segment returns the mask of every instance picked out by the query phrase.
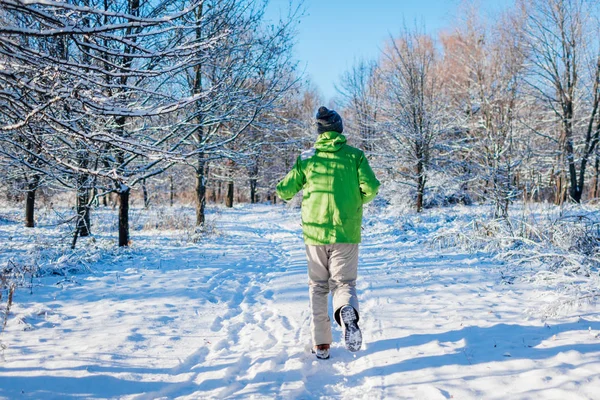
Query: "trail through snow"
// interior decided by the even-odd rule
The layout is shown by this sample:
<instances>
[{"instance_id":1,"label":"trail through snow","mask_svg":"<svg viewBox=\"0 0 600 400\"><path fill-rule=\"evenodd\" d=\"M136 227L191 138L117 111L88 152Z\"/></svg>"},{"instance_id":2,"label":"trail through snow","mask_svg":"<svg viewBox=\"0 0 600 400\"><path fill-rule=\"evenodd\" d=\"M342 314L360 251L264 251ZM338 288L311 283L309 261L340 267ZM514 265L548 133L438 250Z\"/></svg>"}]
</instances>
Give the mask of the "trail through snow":
<instances>
[{"instance_id":1,"label":"trail through snow","mask_svg":"<svg viewBox=\"0 0 600 400\"><path fill-rule=\"evenodd\" d=\"M8 399L29 398L59 399L80 398L167 399L229 398L462 399L600 399L600 318L594 308L544 322L536 312L552 299L552 293L525 283L502 284L501 267L482 254L468 254L455 250L438 250L424 245L421 236L427 234L428 219L422 219L422 229L391 223L382 216L366 216L360 261L358 285L364 343L360 353L348 353L341 342L341 329L335 328L330 360L318 361L309 351L310 342L307 283L304 249L298 211L259 204L222 211L218 224L219 235L209 237L196 245L176 243L156 235L137 233L132 251L116 262L69 280L53 277L42 278L31 294L26 290L17 291L12 317L1 339L8 346L0 356L0 397Z\"/></svg>"}]
</instances>

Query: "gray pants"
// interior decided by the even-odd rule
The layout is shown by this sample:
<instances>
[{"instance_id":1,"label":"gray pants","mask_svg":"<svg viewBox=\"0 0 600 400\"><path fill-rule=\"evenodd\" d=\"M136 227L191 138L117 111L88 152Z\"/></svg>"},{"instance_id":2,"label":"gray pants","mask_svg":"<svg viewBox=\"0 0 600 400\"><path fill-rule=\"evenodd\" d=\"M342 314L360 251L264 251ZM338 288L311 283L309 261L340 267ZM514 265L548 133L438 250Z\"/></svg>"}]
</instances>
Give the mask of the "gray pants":
<instances>
[{"instance_id":1,"label":"gray pants","mask_svg":"<svg viewBox=\"0 0 600 400\"><path fill-rule=\"evenodd\" d=\"M306 245L306 251L308 263L309 289L310 306L312 312L311 329L313 345L326 344L332 344L331 322L328 312L328 293L332 292L334 315L339 325L339 311L341 307L348 304L354 307L358 314L358 301L355 288L357 276L358 260L358 244L339 243L328 245Z\"/></svg>"}]
</instances>

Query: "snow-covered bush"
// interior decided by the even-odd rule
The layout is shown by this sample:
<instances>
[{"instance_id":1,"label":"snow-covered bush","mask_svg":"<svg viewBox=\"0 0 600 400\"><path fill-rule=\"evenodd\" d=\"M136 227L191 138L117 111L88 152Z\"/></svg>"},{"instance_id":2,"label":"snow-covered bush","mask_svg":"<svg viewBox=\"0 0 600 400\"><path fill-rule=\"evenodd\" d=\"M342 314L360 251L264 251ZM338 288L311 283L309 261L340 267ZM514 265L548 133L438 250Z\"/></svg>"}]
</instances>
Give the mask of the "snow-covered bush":
<instances>
[{"instance_id":1,"label":"snow-covered bush","mask_svg":"<svg viewBox=\"0 0 600 400\"><path fill-rule=\"evenodd\" d=\"M560 295L560 300L550 305L546 313L552 314L565 305L584 301L594 301L600 298L600 241L600 217L597 210L584 206L574 205L560 207L546 204L526 205L518 204L506 219L490 219L483 215L475 216L467 221L461 221L448 227L440 229L432 238L433 243L441 247L457 246L473 252L477 251L486 252L505 262L506 270L502 273L509 277L515 277L553 287Z\"/></svg>"},{"instance_id":2,"label":"snow-covered bush","mask_svg":"<svg viewBox=\"0 0 600 400\"><path fill-rule=\"evenodd\" d=\"M424 196L424 208L446 207L460 204L465 205L472 205L474 202L470 193L462 187L460 182L459 182L451 176L437 172L438 173L431 173L431 178Z\"/></svg>"},{"instance_id":3,"label":"snow-covered bush","mask_svg":"<svg viewBox=\"0 0 600 400\"><path fill-rule=\"evenodd\" d=\"M205 222L201 227L195 227L183 230L182 243L198 243L204 239L208 237L216 236L220 234L220 232L216 226L215 220L208 218Z\"/></svg>"},{"instance_id":4,"label":"snow-covered bush","mask_svg":"<svg viewBox=\"0 0 600 400\"><path fill-rule=\"evenodd\" d=\"M34 266L18 264L9 259L6 266L2 267L0 270L0 333L6 325L9 313L12 305L14 292L20 286L24 285L26 281L32 278L36 272L36 267Z\"/></svg>"},{"instance_id":5,"label":"snow-covered bush","mask_svg":"<svg viewBox=\"0 0 600 400\"><path fill-rule=\"evenodd\" d=\"M454 192L447 192L439 190L431 190L425 197L424 204L424 208L428 208L445 207L451 206L459 204L466 205L472 205L473 201L471 197L468 192L458 190Z\"/></svg>"},{"instance_id":6,"label":"snow-covered bush","mask_svg":"<svg viewBox=\"0 0 600 400\"><path fill-rule=\"evenodd\" d=\"M6 324L8 315L9 314L13 296L16 286L13 282L9 282L8 276L5 276L4 272L0 272L0 331L1 333ZM6 297L6 300L3 298Z\"/></svg>"},{"instance_id":7,"label":"snow-covered bush","mask_svg":"<svg viewBox=\"0 0 600 400\"><path fill-rule=\"evenodd\" d=\"M382 178L382 184L379 189L378 196L374 199L374 203L368 205L377 208L385 207L384 208L393 213L402 215L413 212L414 206L413 189L408 185L393 180L387 181Z\"/></svg>"}]
</instances>

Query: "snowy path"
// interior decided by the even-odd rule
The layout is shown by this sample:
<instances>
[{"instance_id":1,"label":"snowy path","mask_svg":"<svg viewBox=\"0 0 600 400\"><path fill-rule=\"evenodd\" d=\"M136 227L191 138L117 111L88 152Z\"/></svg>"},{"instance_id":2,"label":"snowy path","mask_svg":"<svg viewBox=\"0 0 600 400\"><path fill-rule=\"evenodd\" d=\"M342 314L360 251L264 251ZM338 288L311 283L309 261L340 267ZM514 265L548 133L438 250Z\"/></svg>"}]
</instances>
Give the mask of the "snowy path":
<instances>
[{"instance_id":1,"label":"snowy path","mask_svg":"<svg viewBox=\"0 0 600 400\"><path fill-rule=\"evenodd\" d=\"M58 278L45 278L32 294L18 291L13 315L1 340L8 345L0 361L0 398L124 398L128 399L223 398L508 399L600 399L600 316L594 310L543 323L535 314L553 295L525 284L501 285L500 268L482 257L448 250L441 251L422 246L421 234L428 232L427 219L419 230L409 225L395 226L375 217L367 220L361 252L359 291L365 345L355 356L342 349L340 329L335 328L331 360L317 362L307 350L310 335L304 249L301 239L298 213L267 206L247 207L224 211L218 222L220 234L196 245L182 245L150 235L138 235L131 255L95 274L54 285Z\"/></svg>"}]
</instances>

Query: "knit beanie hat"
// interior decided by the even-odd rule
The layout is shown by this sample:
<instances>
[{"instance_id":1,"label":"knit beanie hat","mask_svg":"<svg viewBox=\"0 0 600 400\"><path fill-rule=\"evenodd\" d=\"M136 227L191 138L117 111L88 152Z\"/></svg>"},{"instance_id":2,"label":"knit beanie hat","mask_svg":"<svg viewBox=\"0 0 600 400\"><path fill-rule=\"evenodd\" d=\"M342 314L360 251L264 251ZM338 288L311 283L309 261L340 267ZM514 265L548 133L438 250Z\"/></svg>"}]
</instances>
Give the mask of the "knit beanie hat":
<instances>
[{"instance_id":1,"label":"knit beanie hat","mask_svg":"<svg viewBox=\"0 0 600 400\"><path fill-rule=\"evenodd\" d=\"M318 110L316 117L317 130L319 134L330 131L334 131L339 133L343 133L343 125L342 120L339 114L335 110L330 110L323 106L321 106Z\"/></svg>"}]
</instances>

